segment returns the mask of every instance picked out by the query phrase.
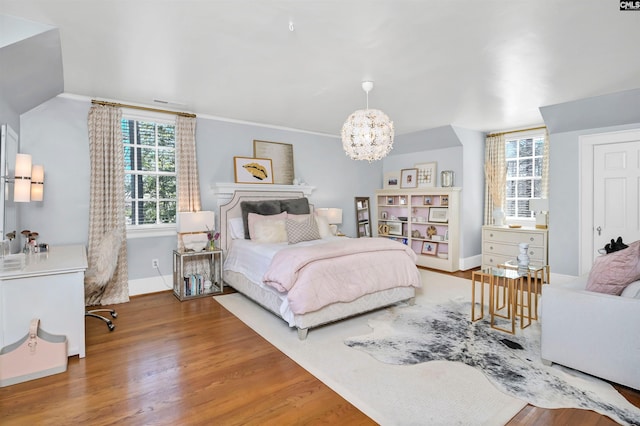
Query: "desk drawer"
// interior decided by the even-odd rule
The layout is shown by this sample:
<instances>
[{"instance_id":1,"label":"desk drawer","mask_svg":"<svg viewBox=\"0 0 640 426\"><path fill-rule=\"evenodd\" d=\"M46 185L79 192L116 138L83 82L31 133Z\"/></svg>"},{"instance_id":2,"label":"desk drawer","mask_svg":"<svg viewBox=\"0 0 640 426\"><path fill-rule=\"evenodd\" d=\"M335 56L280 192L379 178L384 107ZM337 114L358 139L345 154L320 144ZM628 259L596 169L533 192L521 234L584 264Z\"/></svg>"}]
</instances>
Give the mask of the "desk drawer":
<instances>
[{"instance_id":1,"label":"desk drawer","mask_svg":"<svg viewBox=\"0 0 640 426\"><path fill-rule=\"evenodd\" d=\"M483 244L483 254L506 257L510 259L516 259L519 253L519 249L518 245L512 244L506 244L494 241L485 241ZM535 260L544 263L545 258L544 253L544 249L541 247L535 247L529 246L528 254L531 260Z\"/></svg>"}]
</instances>

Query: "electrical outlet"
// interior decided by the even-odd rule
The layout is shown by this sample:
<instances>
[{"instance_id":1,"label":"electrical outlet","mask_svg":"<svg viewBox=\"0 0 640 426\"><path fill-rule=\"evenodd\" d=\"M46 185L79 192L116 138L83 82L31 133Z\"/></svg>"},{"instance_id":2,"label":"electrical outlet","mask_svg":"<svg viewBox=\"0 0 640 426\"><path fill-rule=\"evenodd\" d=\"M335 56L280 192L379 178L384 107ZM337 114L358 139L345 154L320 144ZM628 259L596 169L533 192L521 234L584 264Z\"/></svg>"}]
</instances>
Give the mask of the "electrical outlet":
<instances>
[{"instance_id":1,"label":"electrical outlet","mask_svg":"<svg viewBox=\"0 0 640 426\"><path fill-rule=\"evenodd\" d=\"M159 263L158 259L152 259L152 268L156 268L155 269L159 268Z\"/></svg>"}]
</instances>

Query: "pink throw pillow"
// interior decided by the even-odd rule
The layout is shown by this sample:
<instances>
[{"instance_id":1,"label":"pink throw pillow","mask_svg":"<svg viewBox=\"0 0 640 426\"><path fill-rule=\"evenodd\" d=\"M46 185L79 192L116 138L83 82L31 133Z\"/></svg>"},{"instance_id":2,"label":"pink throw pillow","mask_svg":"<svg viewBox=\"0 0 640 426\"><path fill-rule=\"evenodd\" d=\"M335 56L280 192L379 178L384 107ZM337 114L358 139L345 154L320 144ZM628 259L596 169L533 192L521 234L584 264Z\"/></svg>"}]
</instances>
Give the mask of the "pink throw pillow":
<instances>
[{"instance_id":1,"label":"pink throw pillow","mask_svg":"<svg viewBox=\"0 0 640 426\"><path fill-rule=\"evenodd\" d=\"M632 243L625 249L597 257L589 274L586 290L591 291L616 295L620 295L626 286L640 278L640 240Z\"/></svg>"}]
</instances>

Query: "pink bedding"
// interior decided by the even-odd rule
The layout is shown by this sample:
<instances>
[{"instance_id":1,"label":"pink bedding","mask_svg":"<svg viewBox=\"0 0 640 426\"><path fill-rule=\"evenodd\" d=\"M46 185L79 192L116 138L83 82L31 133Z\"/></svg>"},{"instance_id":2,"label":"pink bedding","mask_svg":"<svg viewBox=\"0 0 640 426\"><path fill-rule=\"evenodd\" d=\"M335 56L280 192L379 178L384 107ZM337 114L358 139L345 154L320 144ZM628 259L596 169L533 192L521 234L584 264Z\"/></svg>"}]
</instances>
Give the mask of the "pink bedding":
<instances>
[{"instance_id":1,"label":"pink bedding","mask_svg":"<svg viewBox=\"0 0 640 426\"><path fill-rule=\"evenodd\" d=\"M355 239L346 238L333 242L314 246L286 248L275 254L270 265L263 278L264 283L286 293L292 311L296 314L312 312L335 302L350 302L366 294L397 287L420 287L420 276L415 264L416 256L412 250L403 244L383 238L367 238Z\"/></svg>"}]
</instances>

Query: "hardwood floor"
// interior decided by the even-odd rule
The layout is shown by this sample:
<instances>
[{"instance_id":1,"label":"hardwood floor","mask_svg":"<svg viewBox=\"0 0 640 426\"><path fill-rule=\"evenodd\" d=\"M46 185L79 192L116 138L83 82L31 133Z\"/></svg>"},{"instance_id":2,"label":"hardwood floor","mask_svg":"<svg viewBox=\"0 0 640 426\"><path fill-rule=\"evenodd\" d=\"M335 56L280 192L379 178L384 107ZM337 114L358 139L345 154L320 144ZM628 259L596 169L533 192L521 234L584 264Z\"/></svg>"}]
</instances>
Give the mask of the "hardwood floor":
<instances>
[{"instance_id":1,"label":"hardwood floor","mask_svg":"<svg viewBox=\"0 0 640 426\"><path fill-rule=\"evenodd\" d=\"M153 425L160 424L201 425L279 424L341 424L368 425L374 422L337 394L276 349L210 298L180 302L169 292L134 297L130 303L115 306L119 314L115 332L109 332L105 324L93 318L86 318L87 358L70 357L67 372L0 389L0 425L66 425L70 424L105 425ZM571 424L592 425L615 425L613 421L592 412L581 410L548 410L527 406L508 424L513 425ZM640 407L640 392L618 387L633 404Z\"/></svg>"}]
</instances>

